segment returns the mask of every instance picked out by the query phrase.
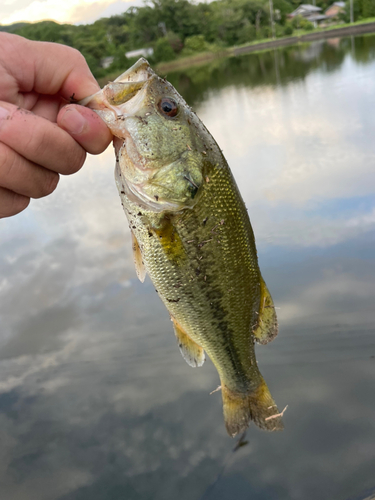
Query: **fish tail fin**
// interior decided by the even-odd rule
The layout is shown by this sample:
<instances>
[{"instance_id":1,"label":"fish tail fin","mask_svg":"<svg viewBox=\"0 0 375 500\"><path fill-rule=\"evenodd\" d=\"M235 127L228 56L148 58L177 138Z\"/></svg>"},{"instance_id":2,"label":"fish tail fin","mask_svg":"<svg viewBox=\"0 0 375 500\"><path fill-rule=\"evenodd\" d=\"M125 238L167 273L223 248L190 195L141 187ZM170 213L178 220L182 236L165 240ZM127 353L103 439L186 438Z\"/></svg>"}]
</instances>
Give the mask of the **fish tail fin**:
<instances>
[{"instance_id":1,"label":"fish tail fin","mask_svg":"<svg viewBox=\"0 0 375 500\"><path fill-rule=\"evenodd\" d=\"M283 430L282 414L278 409L262 376L258 387L246 393L240 393L231 390L222 383L222 387L223 407L225 423L228 434L232 437L246 430L251 420L260 428L269 431Z\"/></svg>"}]
</instances>

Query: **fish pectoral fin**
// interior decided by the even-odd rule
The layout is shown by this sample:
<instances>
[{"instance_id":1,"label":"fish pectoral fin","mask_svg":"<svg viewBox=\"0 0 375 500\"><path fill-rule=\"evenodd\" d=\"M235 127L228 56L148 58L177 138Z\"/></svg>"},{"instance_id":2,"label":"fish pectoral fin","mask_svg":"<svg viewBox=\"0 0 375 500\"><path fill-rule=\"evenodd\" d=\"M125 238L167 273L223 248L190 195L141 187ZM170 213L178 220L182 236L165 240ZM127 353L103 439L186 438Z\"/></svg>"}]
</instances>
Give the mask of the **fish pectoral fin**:
<instances>
[{"instance_id":1,"label":"fish pectoral fin","mask_svg":"<svg viewBox=\"0 0 375 500\"><path fill-rule=\"evenodd\" d=\"M261 344L266 344L271 341L277 336L278 330L278 324L274 304L272 298L262 277L260 279L260 305L258 313L258 320L257 324L253 330L253 333L256 341Z\"/></svg>"},{"instance_id":2,"label":"fish pectoral fin","mask_svg":"<svg viewBox=\"0 0 375 500\"><path fill-rule=\"evenodd\" d=\"M132 241L133 257L135 265L136 271L137 276L142 283L144 282L146 274L146 269L143 260L139 245L137 240L132 231L131 233L132 237Z\"/></svg>"},{"instance_id":3,"label":"fish pectoral fin","mask_svg":"<svg viewBox=\"0 0 375 500\"><path fill-rule=\"evenodd\" d=\"M278 431L284 429L282 418L284 411L280 413L270 393L267 385L262 376L259 385L254 389L247 393L243 393L232 391L222 382L222 388L223 408L225 423L228 434L232 437L245 431L251 420L259 427L264 430L271 431Z\"/></svg>"},{"instance_id":4,"label":"fish pectoral fin","mask_svg":"<svg viewBox=\"0 0 375 500\"><path fill-rule=\"evenodd\" d=\"M184 331L175 319L171 316L171 320L173 323L175 334L177 338L180 351L183 357L188 364L192 367L198 367L202 366L205 360L205 354L203 348L191 339Z\"/></svg>"}]
</instances>

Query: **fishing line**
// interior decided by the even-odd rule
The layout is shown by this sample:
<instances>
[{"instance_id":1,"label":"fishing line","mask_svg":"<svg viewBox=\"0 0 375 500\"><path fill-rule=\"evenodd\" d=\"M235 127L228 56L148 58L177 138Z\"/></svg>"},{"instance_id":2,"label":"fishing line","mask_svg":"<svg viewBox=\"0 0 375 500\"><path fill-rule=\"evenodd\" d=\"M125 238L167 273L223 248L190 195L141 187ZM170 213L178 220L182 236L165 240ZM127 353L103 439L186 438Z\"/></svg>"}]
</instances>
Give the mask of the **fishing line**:
<instances>
[{"instance_id":1,"label":"fishing line","mask_svg":"<svg viewBox=\"0 0 375 500\"><path fill-rule=\"evenodd\" d=\"M249 442L245 440L246 434L245 430L237 442L234 448L230 451L227 454L221 469L213 482L208 486L203 494L199 500L207 500L222 477L230 462L235 452L244 446L246 446Z\"/></svg>"}]
</instances>

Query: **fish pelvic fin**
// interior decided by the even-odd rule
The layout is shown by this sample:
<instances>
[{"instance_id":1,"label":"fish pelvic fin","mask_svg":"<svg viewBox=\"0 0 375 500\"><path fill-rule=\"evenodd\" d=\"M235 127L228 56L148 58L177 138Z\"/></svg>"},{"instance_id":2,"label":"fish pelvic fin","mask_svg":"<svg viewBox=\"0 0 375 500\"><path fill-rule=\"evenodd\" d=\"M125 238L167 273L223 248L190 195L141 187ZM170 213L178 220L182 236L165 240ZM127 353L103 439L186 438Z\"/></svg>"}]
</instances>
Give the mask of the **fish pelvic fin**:
<instances>
[{"instance_id":1,"label":"fish pelvic fin","mask_svg":"<svg viewBox=\"0 0 375 500\"><path fill-rule=\"evenodd\" d=\"M257 342L261 344L266 344L274 339L278 333L278 325L276 313L272 298L262 277L260 277L260 305L258 315L258 322L253 330L254 337Z\"/></svg>"},{"instance_id":2,"label":"fish pelvic fin","mask_svg":"<svg viewBox=\"0 0 375 500\"><path fill-rule=\"evenodd\" d=\"M274 431L283 430L282 413L280 413L275 403L263 378L261 378L261 381L257 388L247 393L234 392L222 383L223 410L226 428L228 433L231 437L235 437L236 435L245 431L251 420L260 428L269 431Z\"/></svg>"},{"instance_id":3,"label":"fish pelvic fin","mask_svg":"<svg viewBox=\"0 0 375 500\"><path fill-rule=\"evenodd\" d=\"M132 231L131 233L132 237L132 243L133 257L135 265L136 273L139 280L143 283L145 279L146 275L146 270L141 252L140 247L136 238Z\"/></svg>"},{"instance_id":4,"label":"fish pelvic fin","mask_svg":"<svg viewBox=\"0 0 375 500\"><path fill-rule=\"evenodd\" d=\"M183 357L188 364L192 367L201 367L205 360L205 353L202 347L192 340L185 332L176 320L171 316L171 320L173 323L175 334L177 338L180 351Z\"/></svg>"}]
</instances>

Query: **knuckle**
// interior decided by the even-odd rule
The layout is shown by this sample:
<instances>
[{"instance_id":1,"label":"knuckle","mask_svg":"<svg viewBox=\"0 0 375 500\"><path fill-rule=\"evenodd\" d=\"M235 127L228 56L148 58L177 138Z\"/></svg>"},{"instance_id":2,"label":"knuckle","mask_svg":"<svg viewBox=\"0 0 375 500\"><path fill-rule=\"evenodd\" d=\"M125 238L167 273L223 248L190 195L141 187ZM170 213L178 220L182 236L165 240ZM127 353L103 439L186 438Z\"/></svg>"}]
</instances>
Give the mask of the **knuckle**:
<instances>
[{"instance_id":1,"label":"knuckle","mask_svg":"<svg viewBox=\"0 0 375 500\"><path fill-rule=\"evenodd\" d=\"M27 145L26 143L25 149L29 149L30 153L32 157L37 159L42 158L49 155L46 154L49 142L48 137L43 127L38 132L30 133L29 141Z\"/></svg>"},{"instance_id":2,"label":"knuckle","mask_svg":"<svg viewBox=\"0 0 375 500\"><path fill-rule=\"evenodd\" d=\"M71 47L69 47L70 53L70 57L78 63L76 64L78 64L82 65L83 63L86 67L87 63L85 58L82 54L78 49Z\"/></svg>"},{"instance_id":3,"label":"knuckle","mask_svg":"<svg viewBox=\"0 0 375 500\"><path fill-rule=\"evenodd\" d=\"M5 178L10 178L13 174L14 168L16 163L17 157L13 150L4 144L0 142L0 160L1 176Z\"/></svg>"}]
</instances>

